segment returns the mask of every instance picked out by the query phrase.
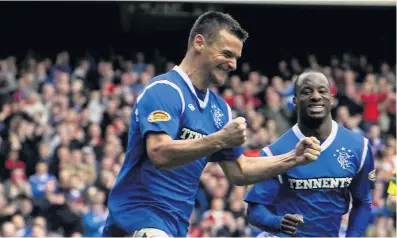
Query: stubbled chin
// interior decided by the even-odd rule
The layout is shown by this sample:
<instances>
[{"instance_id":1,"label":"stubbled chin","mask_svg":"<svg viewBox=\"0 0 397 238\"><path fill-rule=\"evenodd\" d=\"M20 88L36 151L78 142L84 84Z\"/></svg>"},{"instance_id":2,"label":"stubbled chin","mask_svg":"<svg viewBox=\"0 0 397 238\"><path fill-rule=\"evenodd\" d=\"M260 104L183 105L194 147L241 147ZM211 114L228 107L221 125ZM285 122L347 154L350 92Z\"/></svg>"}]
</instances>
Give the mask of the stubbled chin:
<instances>
[{"instance_id":1,"label":"stubbled chin","mask_svg":"<svg viewBox=\"0 0 397 238\"><path fill-rule=\"evenodd\" d=\"M213 78L214 82L212 83L219 85L225 84L224 83L226 79L227 75L227 74L221 71L216 70L213 74Z\"/></svg>"}]
</instances>

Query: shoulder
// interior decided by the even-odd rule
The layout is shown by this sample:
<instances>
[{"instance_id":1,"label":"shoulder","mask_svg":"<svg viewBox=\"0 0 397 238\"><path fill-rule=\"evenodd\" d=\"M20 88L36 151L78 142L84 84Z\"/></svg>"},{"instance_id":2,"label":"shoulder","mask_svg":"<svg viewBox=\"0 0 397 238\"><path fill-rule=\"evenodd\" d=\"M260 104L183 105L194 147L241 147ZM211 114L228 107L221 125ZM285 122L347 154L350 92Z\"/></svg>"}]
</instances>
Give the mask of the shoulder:
<instances>
[{"instance_id":1,"label":"shoulder","mask_svg":"<svg viewBox=\"0 0 397 238\"><path fill-rule=\"evenodd\" d=\"M283 154L289 151L295 147L298 141L298 139L293 132L292 129L290 129L282 135L275 141L269 145L265 147L264 147L262 151L267 155L270 156Z\"/></svg>"},{"instance_id":2,"label":"shoulder","mask_svg":"<svg viewBox=\"0 0 397 238\"><path fill-rule=\"evenodd\" d=\"M334 139L339 142L337 144L347 148L349 153L353 153L355 160L357 164L357 172L361 171L365 163L369 164L373 163L372 153L369 140L367 138L360 134L346 128L340 125L339 125L337 137ZM367 159L368 155L370 157Z\"/></svg>"},{"instance_id":3,"label":"shoulder","mask_svg":"<svg viewBox=\"0 0 397 238\"><path fill-rule=\"evenodd\" d=\"M358 133L351 131L353 130L348 129L343 126L339 124L338 126L338 130L337 139L339 140L348 142L350 144L354 144L359 147L361 147L364 143L368 143L368 139L362 135Z\"/></svg>"},{"instance_id":4,"label":"shoulder","mask_svg":"<svg viewBox=\"0 0 397 238\"><path fill-rule=\"evenodd\" d=\"M180 85L179 85L178 81L172 72L167 72L169 73L159 75L151 79L145 86L141 94L138 96L137 101L138 102L140 101L142 97L149 95L158 96L165 97L163 98L177 97L183 99L184 99L183 92Z\"/></svg>"},{"instance_id":5,"label":"shoulder","mask_svg":"<svg viewBox=\"0 0 397 238\"><path fill-rule=\"evenodd\" d=\"M371 152L370 145L371 147L370 142L367 138L360 134L352 131L340 125L339 125L337 137L335 139L339 141L342 144L348 145L351 149L355 151L356 155L360 158L360 163L362 163L367 155L367 154Z\"/></svg>"},{"instance_id":6,"label":"shoulder","mask_svg":"<svg viewBox=\"0 0 397 238\"><path fill-rule=\"evenodd\" d=\"M144 91L146 88L146 90L153 87L160 88L167 88L171 87L175 89L176 90L181 90L181 88L175 73L171 71L168 72L157 76L156 76L149 80L148 84L146 85L145 86Z\"/></svg>"}]
</instances>

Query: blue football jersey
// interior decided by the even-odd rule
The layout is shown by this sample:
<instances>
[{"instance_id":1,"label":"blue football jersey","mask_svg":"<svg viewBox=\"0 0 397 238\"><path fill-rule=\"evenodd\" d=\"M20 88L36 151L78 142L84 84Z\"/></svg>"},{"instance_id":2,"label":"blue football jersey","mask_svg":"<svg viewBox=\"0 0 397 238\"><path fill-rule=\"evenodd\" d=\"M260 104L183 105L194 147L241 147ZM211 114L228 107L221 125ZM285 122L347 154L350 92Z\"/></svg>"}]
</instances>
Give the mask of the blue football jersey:
<instances>
[{"instance_id":1,"label":"blue football jersey","mask_svg":"<svg viewBox=\"0 0 397 238\"><path fill-rule=\"evenodd\" d=\"M235 148L218 152L208 157L198 160L179 168L165 171L156 169L148 157L144 139L147 132L164 132L176 140L195 139L211 134L223 128L232 117L230 108L224 100L210 90L207 90L204 100L199 99L189 77L177 66L173 70L151 79L137 99L132 112L128 146L125 160L114 186L110 193L108 203L109 210L108 225L115 225L127 232L131 232L144 228L155 228L163 230L172 236L186 236L190 218L199 184L201 174L208 161L213 162L237 159L242 153L242 148Z\"/></svg>"},{"instance_id":2,"label":"blue football jersey","mask_svg":"<svg viewBox=\"0 0 397 238\"><path fill-rule=\"evenodd\" d=\"M272 207L278 217L287 214L301 214L304 218L304 223L299 225L297 231L297 236L337 237L341 222L341 218L349 209L352 199L359 199L371 196L371 190L374 185L375 176L374 163L368 139L347 129L333 121L331 135L321 143L321 153L316 161L307 165L296 167L273 179L254 184L246 193L245 201L249 203L257 203ZM275 142L263 149L262 156L268 156L279 155L291 151L304 136L296 124ZM287 235L275 232L275 236L287 236Z\"/></svg>"}]
</instances>

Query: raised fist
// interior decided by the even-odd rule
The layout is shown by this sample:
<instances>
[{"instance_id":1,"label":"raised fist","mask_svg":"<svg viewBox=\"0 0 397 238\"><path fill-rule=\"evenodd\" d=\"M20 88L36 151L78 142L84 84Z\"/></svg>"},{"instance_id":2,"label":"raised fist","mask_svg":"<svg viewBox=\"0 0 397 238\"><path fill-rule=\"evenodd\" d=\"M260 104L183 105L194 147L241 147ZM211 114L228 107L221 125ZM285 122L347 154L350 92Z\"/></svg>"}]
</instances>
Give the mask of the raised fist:
<instances>
[{"instance_id":1,"label":"raised fist","mask_svg":"<svg viewBox=\"0 0 397 238\"><path fill-rule=\"evenodd\" d=\"M226 124L224 128L223 129L219 131L220 135L220 140L222 143L224 148L227 148L239 146L243 144L246 140L246 131L247 125L245 119L246 118L239 117L235 119Z\"/></svg>"},{"instance_id":2,"label":"raised fist","mask_svg":"<svg viewBox=\"0 0 397 238\"><path fill-rule=\"evenodd\" d=\"M301 215L293 214L287 214L283 217L280 228L281 232L287 234L291 236L295 236L297 229L299 224L304 223L303 218Z\"/></svg>"},{"instance_id":3,"label":"raised fist","mask_svg":"<svg viewBox=\"0 0 397 238\"><path fill-rule=\"evenodd\" d=\"M301 139L296 146L295 151L296 158L299 165L305 165L310 163L316 161L319 155L320 155L321 149L320 142L314 137L308 137Z\"/></svg>"}]
</instances>

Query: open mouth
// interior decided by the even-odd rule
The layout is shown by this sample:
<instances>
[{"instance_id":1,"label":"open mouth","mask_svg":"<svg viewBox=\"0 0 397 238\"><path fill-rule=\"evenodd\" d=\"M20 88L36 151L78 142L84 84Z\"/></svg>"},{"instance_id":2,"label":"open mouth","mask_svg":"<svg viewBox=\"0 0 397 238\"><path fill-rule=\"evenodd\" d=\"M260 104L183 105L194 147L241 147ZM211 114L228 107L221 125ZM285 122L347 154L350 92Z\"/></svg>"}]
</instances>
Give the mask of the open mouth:
<instances>
[{"instance_id":1,"label":"open mouth","mask_svg":"<svg viewBox=\"0 0 397 238\"><path fill-rule=\"evenodd\" d=\"M222 76L227 76L228 72L228 71L224 69L219 66L218 65L217 70L221 75L222 73Z\"/></svg>"},{"instance_id":2,"label":"open mouth","mask_svg":"<svg viewBox=\"0 0 397 238\"><path fill-rule=\"evenodd\" d=\"M323 112L324 110L324 105L309 105L309 107L308 105L309 111L316 113Z\"/></svg>"}]
</instances>

